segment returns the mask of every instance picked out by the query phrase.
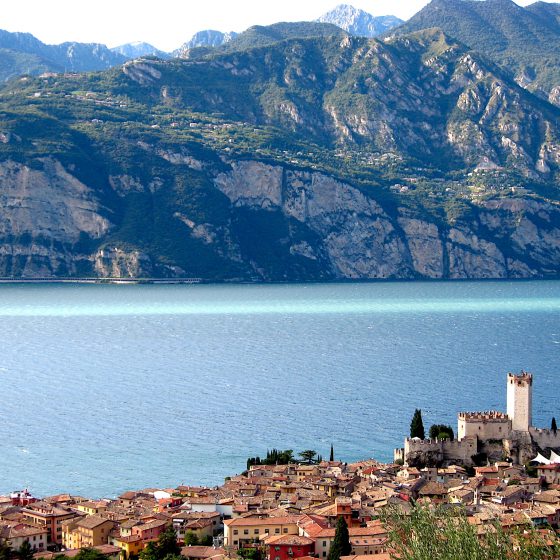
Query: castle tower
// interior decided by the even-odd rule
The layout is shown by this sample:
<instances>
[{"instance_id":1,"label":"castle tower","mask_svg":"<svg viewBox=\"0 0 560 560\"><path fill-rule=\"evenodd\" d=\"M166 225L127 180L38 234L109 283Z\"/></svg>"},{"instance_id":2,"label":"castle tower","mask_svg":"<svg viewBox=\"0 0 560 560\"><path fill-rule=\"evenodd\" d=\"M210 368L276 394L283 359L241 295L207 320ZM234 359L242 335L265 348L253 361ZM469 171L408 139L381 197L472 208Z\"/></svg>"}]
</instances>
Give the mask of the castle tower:
<instances>
[{"instance_id":1,"label":"castle tower","mask_svg":"<svg viewBox=\"0 0 560 560\"><path fill-rule=\"evenodd\" d=\"M507 384L507 413L512 423L512 430L517 431L528 432L532 424L532 374L522 371L519 375L508 373Z\"/></svg>"}]
</instances>

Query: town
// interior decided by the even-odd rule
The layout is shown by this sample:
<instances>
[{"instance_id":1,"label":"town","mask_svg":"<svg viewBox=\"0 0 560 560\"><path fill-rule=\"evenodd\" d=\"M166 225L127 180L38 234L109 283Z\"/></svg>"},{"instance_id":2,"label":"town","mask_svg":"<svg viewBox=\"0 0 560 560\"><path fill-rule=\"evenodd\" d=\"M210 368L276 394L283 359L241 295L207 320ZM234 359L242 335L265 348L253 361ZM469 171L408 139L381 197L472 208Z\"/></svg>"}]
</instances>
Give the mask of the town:
<instances>
[{"instance_id":1,"label":"town","mask_svg":"<svg viewBox=\"0 0 560 560\"><path fill-rule=\"evenodd\" d=\"M148 554L169 535L185 560L222 560L230 558L279 560L321 558L349 560L386 560L393 557L384 512L390 509L408 516L417 506L461 508L479 536L487 535L489 524L497 523L501 531L540 534L550 546L556 546L560 519L560 457L555 452L556 424L549 431L532 428L532 375L524 372L519 375L507 374L508 414L495 411L458 414L458 442L453 441L453 430L432 439L417 436L405 439L405 448L396 450L394 464L384 464L372 459L349 464L335 459L333 446L328 462L309 449L300 453L301 461L295 461L292 450L267 452L267 459L249 458L246 473L226 479L220 487L179 486L175 488L153 488L126 492L115 499L91 500L85 497L62 494L38 499L25 489L0 498L0 557L8 558L12 555L23 560L75 557L84 549L97 551L98 557L118 560L158 558ZM334 555L340 525L347 527L348 546L344 555ZM421 415L415 415L410 431L421 429ZM496 457L498 447L504 455Z\"/></svg>"}]
</instances>

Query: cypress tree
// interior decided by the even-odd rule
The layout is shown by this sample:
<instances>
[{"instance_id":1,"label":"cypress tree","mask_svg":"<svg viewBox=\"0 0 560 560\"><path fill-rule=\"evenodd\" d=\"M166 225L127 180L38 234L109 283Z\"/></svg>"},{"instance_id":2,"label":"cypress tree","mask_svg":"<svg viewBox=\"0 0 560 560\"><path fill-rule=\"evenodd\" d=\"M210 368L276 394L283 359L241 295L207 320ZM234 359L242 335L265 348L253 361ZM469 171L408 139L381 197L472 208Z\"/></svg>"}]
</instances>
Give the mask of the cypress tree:
<instances>
[{"instance_id":1,"label":"cypress tree","mask_svg":"<svg viewBox=\"0 0 560 560\"><path fill-rule=\"evenodd\" d=\"M330 456L329 461L332 462L334 461L334 450L333 445L331 442Z\"/></svg>"},{"instance_id":2,"label":"cypress tree","mask_svg":"<svg viewBox=\"0 0 560 560\"><path fill-rule=\"evenodd\" d=\"M344 517L340 516L338 519L335 534L328 556L328 560L340 560L340 556L348 556L351 552L351 545L350 543L348 527Z\"/></svg>"},{"instance_id":3,"label":"cypress tree","mask_svg":"<svg viewBox=\"0 0 560 560\"><path fill-rule=\"evenodd\" d=\"M555 417L553 417L552 420L551 425L551 429L556 436L557 430L557 425Z\"/></svg>"},{"instance_id":4,"label":"cypress tree","mask_svg":"<svg viewBox=\"0 0 560 560\"><path fill-rule=\"evenodd\" d=\"M416 438L425 439L425 431L423 423L421 411L420 409L416 409L413 416L410 426L410 438Z\"/></svg>"}]
</instances>

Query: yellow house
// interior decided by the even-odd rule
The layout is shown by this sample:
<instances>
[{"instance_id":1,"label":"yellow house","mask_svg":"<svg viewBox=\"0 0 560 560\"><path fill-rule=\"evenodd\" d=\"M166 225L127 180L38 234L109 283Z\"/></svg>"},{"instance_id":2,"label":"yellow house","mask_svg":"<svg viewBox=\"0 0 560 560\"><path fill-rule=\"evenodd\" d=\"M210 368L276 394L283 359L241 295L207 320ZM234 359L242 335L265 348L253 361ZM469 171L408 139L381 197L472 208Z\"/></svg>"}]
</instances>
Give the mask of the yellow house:
<instances>
[{"instance_id":1,"label":"yellow house","mask_svg":"<svg viewBox=\"0 0 560 560\"><path fill-rule=\"evenodd\" d=\"M124 537L112 537L112 543L121 549L121 557L125 560L133 556L138 556L140 552L144 549L145 545L144 541L140 536L136 535L132 535Z\"/></svg>"},{"instance_id":2,"label":"yellow house","mask_svg":"<svg viewBox=\"0 0 560 560\"><path fill-rule=\"evenodd\" d=\"M260 542L261 539L271 536L278 535L297 535L299 531L298 524L300 516L287 516L283 517L261 518L237 518L224 521L224 546L230 546L238 549L256 542Z\"/></svg>"},{"instance_id":3,"label":"yellow house","mask_svg":"<svg viewBox=\"0 0 560 560\"><path fill-rule=\"evenodd\" d=\"M75 508L77 510L87 514L88 515L95 515L101 513L107 509L107 502L103 501L96 502L92 501L85 501L76 505Z\"/></svg>"},{"instance_id":4,"label":"yellow house","mask_svg":"<svg viewBox=\"0 0 560 560\"><path fill-rule=\"evenodd\" d=\"M71 520L64 523L62 535L63 546L68 549L78 549L88 547L92 547L108 543L109 533L116 523L96 515L92 515L76 520Z\"/></svg>"}]
</instances>

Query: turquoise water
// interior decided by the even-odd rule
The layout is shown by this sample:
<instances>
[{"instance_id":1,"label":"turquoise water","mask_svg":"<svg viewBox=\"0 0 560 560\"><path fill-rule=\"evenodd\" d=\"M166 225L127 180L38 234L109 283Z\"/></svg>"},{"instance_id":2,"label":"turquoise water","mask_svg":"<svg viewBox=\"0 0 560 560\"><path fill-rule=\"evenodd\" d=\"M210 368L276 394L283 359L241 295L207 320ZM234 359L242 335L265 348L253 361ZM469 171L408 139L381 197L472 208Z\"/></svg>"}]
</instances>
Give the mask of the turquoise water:
<instances>
[{"instance_id":1,"label":"turquoise water","mask_svg":"<svg viewBox=\"0 0 560 560\"><path fill-rule=\"evenodd\" d=\"M505 376L508 371L530 370L535 374L534 413L536 425L548 426L553 415L559 418L560 281L535 282L393 283L322 285L231 286L0 285L0 494L27 486L38 495L68 491L93 497L113 496L126 489L181 484L219 484L225 476L241 472L248 456L265 454L267 448L315 449L327 456L332 441L338 458L349 461L370 456L389 461L393 447L401 445L415 407L423 408L425 425L443 422L455 425L458 410L505 408Z\"/></svg>"}]
</instances>

